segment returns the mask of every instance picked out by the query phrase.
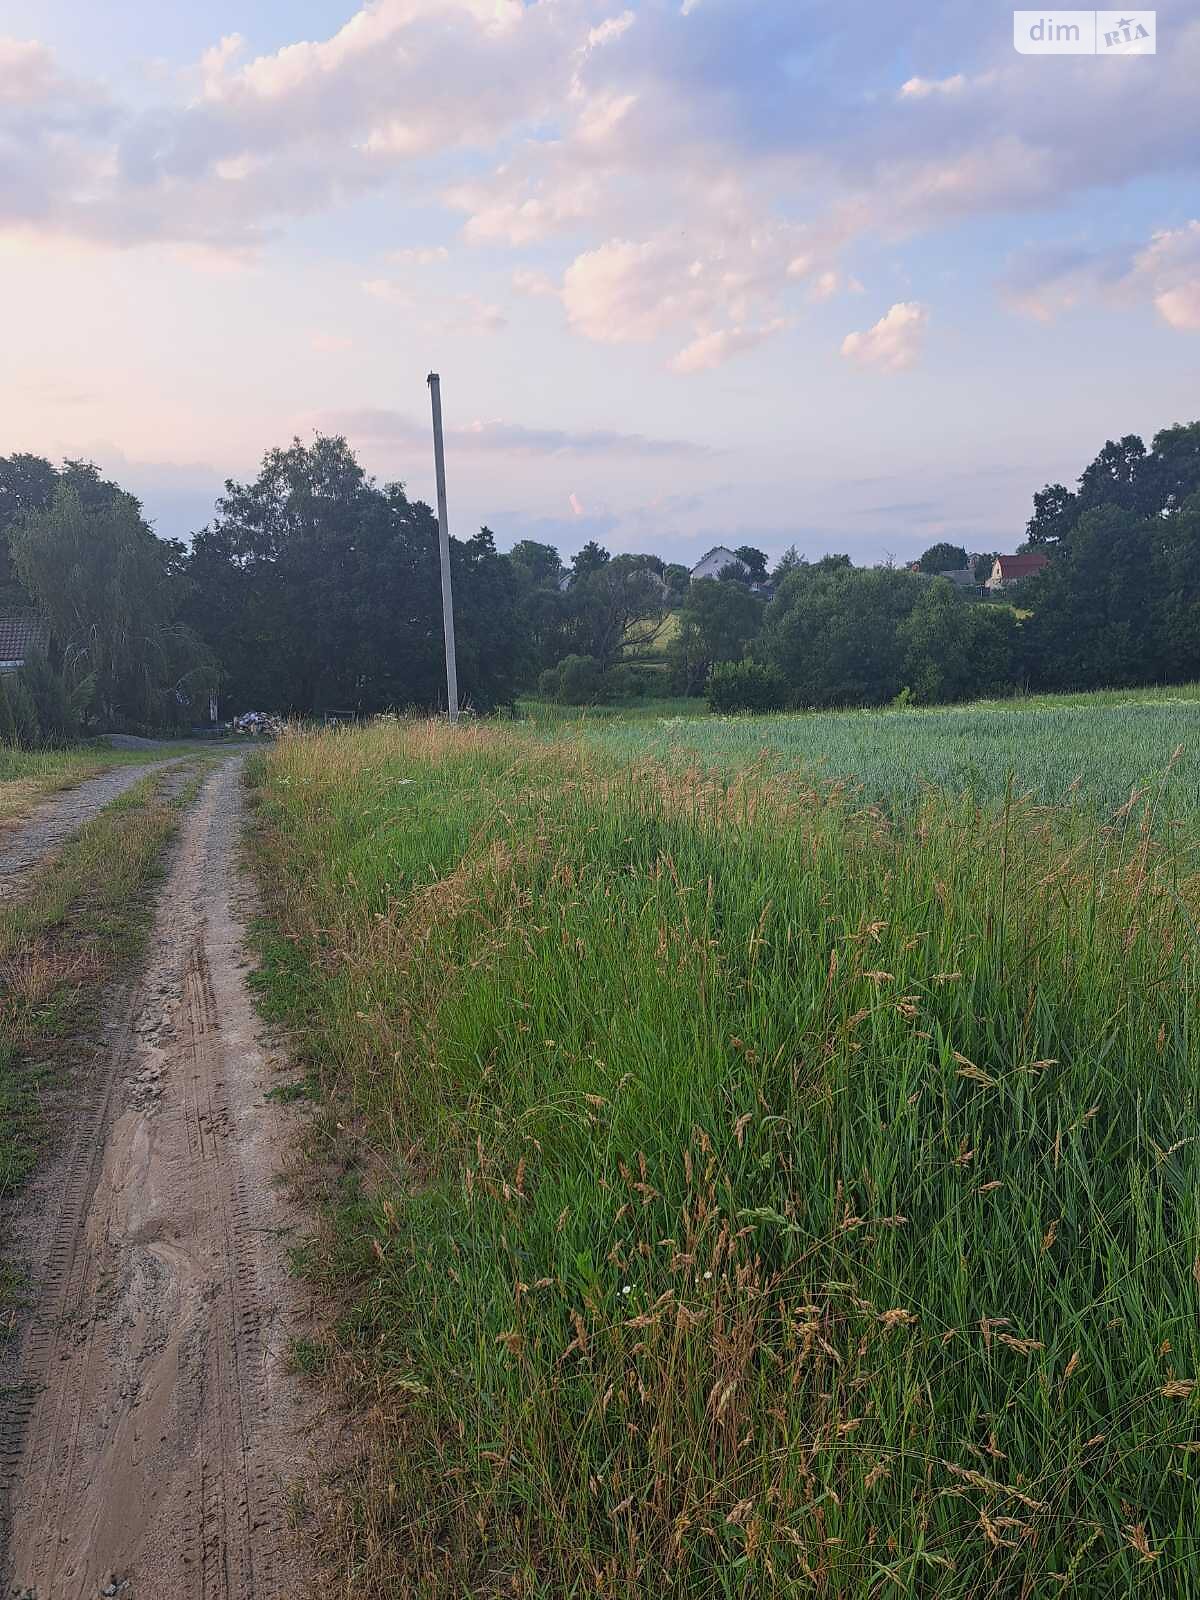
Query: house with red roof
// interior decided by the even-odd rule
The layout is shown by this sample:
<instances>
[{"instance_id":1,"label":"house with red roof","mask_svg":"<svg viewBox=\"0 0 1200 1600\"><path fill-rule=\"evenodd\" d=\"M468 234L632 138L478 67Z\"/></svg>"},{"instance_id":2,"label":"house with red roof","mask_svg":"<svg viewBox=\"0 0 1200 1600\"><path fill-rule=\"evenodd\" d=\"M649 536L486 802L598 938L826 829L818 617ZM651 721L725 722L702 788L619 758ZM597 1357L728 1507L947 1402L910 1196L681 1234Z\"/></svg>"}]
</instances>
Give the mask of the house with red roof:
<instances>
[{"instance_id":1,"label":"house with red roof","mask_svg":"<svg viewBox=\"0 0 1200 1600\"><path fill-rule=\"evenodd\" d=\"M1048 563L1048 557L1042 552L1030 552L1024 554L1000 555L995 558L991 574L983 586L987 592L995 592L1040 572Z\"/></svg>"}]
</instances>

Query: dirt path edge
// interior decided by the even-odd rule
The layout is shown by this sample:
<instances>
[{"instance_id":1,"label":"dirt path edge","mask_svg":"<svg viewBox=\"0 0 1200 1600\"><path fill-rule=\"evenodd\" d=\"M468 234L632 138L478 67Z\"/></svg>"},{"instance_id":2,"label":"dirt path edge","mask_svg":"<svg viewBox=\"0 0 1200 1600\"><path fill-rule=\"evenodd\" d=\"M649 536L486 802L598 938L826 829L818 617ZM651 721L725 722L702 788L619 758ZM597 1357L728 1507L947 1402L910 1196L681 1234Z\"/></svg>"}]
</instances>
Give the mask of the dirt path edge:
<instances>
[{"instance_id":1,"label":"dirt path edge","mask_svg":"<svg viewBox=\"0 0 1200 1600\"><path fill-rule=\"evenodd\" d=\"M274 1078L246 981L245 926L256 902L234 859L242 815L241 760L234 758L209 777L185 819L160 896L145 970L114 996L100 1045L81 1068L73 1132L61 1154L29 1185L18 1205L15 1233L31 1267L33 1308L19 1339L0 1354L0 1572L6 1585L44 1600L89 1600L115 1582L124 1600L267 1600L304 1593L303 1573L288 1525L288 1500L317 1474L307 1396L287 1368L292 1336L308 1325L304 1291L286 1272L286 1251L302 1224L278 1179L290 1145L296 1113L265 1098Z\"/></svg>"}]
</instances>

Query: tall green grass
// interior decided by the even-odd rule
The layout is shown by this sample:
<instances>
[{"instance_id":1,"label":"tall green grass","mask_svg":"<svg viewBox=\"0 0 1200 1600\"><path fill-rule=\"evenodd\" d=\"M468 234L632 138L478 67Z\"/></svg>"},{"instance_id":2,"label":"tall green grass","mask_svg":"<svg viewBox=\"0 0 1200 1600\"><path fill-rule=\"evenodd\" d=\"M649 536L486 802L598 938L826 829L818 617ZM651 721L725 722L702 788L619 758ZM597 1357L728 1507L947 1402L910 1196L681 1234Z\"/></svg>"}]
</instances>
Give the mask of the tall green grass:
<instances>
[{"instance_id":1,"label":"tall green grass","mask_svg":"<svg viewBox=\"0 0 1200 1600\"><path fill-rule=\"evenodd\" d=\"M133 751L116 749L98 743L77 745L61 749L25 750L0 743L0 824L16 820L47 796L62 790L72 788L114 766L144 764L184 753L187 747L181 746Z\"/></svg>"},{"instance_id":2,"label":"tall green grass","mask_svg":"<svg viewBox=\"0 0 1200 1600\"><path fill-rule=\"evenodd\" d=\"M912 806L929 787L969 794L984 804L1001 800L1012 777L1017 791L1041 803L1058 804L1079 796L1097 815L1118 808L1138 786L1157 783L1181 745L1171 787L1172 805L1182 813L1200 812L1200 692L1182 689L1039 698L928 709L839 712L745 718L671 719L584 726L584 735L624 761L649 757L678 765L694 761L735 771L757 762L768 772L803 771L813 782L850 782L887 806Z\"/></svg>"},{"instance_id":3,"label":"tall green grass","mask_svg":"<svg viewBox=\"0 0 1200 1600\"><path fill-rule=\"evenodd\" d=\"M852 791L788 774L621 762L570 735L549 741L512 728L385 724L361 731L285 740L259 762L259 856L271 914L261 983L329 1100L317 1125L326 1219L300 1264L344 1309L328 1360L358 1398L365 1461L327 1535L347 1593L559 1596L1196 1595L1200 1396L1196 815L1166 788L1099 822L1090 801L1038 808L1009 786L992 804L941 791L884 810Z\"/></svg>"}]
</instances>

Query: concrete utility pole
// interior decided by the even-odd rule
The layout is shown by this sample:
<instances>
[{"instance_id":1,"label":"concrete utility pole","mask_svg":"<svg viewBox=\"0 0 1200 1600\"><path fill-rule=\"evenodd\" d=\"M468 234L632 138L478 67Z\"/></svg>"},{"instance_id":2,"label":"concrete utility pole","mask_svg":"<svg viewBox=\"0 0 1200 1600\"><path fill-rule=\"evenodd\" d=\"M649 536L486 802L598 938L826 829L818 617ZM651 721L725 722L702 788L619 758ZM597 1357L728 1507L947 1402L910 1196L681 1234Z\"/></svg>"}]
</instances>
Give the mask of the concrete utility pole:
<instances>
[{"instance_id":1,"label":"concrete utility pole","mask_svg":"<svg viewBox=\"0 0 1200 1600\"><path fill-rule=\"evenodd\" d=\"M449 719L455 723L459 716L455 640L449 542L440 388L440 379L438 373L429 373L427 381L431 391L439 530L439 539Z\"/></svg>"}]
</instances>

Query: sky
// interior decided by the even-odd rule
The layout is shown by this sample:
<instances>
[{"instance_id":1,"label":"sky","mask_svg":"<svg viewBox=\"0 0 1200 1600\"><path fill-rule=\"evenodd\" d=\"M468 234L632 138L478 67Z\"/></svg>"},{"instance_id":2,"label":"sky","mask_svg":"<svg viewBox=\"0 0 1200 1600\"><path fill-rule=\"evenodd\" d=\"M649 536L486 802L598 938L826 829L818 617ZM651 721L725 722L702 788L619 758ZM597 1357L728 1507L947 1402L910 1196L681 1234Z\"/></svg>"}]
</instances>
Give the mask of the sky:
<instances>
[{"instance_id":1,"label":"sky","mask_svg":"<svg viewBox=\"0 0 1200 1600\"><path fill-rule=\"evenodd\" d=\"M209 520L225 479L252 479L266 449L318 431L345 433L368 471L433 500L427 372L441 373L452 532L549 540L568 556L588 539L691 563L716 543L906 560L942 538L978 551L1015 549L1039 486L1074 479L1106 439L1200 417L1200 12L1181 2L1157 10L1154 56L1028 56L1014 50L1012 11L983 0L367 0L0 0L0 276L5 304L0 451L89 458L141 496L159 533L183 538Z\"/></svg>"}]
</instances>

